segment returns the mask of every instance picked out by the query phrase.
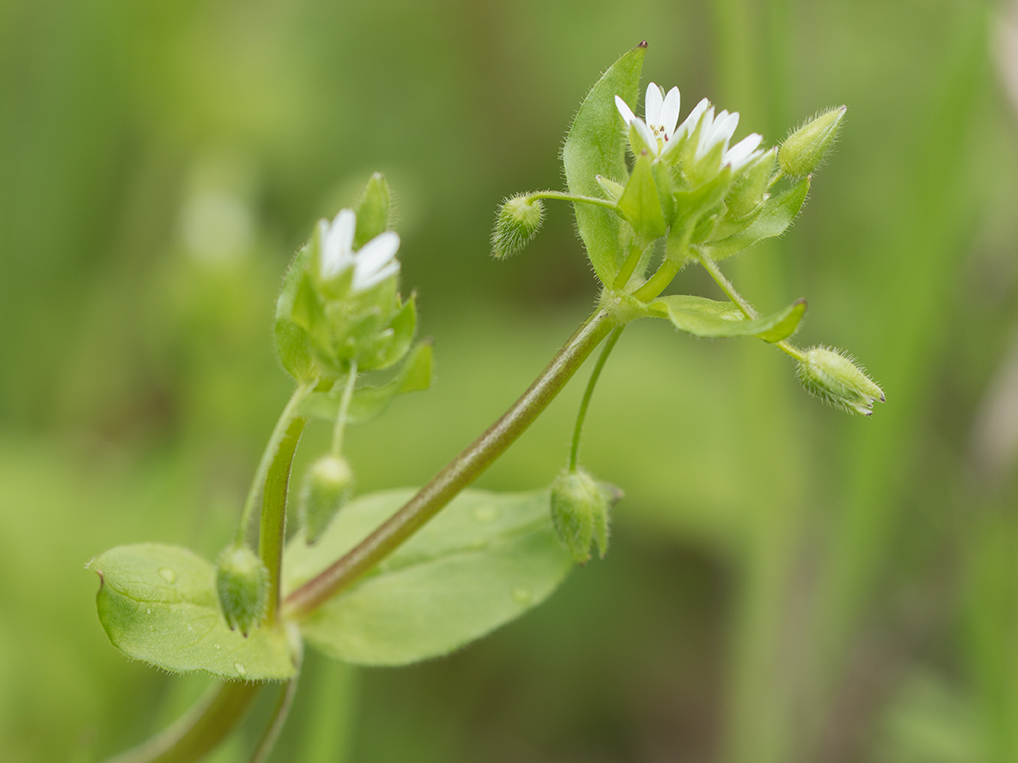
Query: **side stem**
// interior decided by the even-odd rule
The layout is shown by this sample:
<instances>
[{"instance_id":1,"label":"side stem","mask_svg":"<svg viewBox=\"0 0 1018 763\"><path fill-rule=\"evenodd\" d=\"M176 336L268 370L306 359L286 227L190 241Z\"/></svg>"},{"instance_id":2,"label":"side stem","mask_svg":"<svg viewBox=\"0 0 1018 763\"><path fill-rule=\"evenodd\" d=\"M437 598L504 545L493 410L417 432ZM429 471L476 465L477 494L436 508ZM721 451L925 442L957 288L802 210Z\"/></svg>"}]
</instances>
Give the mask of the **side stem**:
<instances>
[{"instance_id":1,"label":"side stem","mask_svg":"<svg viewBox=\"0 0 1018 763\"><path fill-rule=\"evenodd\" d=\"M569 471L575 471L577 466L579 446L584 422L591 398L601 372L609 356L619 339L624 328L624 324L614 329L610 335L596 363L583 396L577 418L570 452Z\"/></svg>"}]
</instances>

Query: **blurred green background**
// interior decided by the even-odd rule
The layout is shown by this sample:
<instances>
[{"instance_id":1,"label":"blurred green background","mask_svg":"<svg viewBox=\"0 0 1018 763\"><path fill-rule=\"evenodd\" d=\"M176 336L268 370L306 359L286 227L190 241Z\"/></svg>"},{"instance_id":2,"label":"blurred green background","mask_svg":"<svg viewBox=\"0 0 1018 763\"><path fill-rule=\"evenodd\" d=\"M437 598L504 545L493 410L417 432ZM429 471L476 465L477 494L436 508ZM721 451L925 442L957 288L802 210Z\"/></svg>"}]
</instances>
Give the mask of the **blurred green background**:
<instances>
[{"instance_id":1,"label":"blurred green background","mask_svg":"<svg viewBox=\"0 0 1018 763\"><path fill-rule=\"evenodd\" d=\"M557 150L584 92L620 53L647 38L646 79L682 88L684 112L703 95L742 114L741 135L758 130L773 142L820 107L849 104L844 135L793 232L727 267L748 298L766 310L806 295L812 304L799 340L848 347L888 393L872 420L849 419L807 397L785 358L760 342L701 342L644 321L627 330L594 398L582 456L593 473L624 488L608 559L577 570L545 606L452 657L404 670L356 670L310 656L293 716L273 759L317 763L405 761L630 761L1012 763L1018 759L1018 506L1013 469L1018 438L1018 8L963 0L723 0L338 2L331 0L0 0L0 575L0 747L4 761L94 761L142 740L180 713L208 681L167 676L118 655L94 616L95 579L82 564L109 546L145 540L185 543L212 557L229 536L261 448L290 389L270 349L272 301L286 263L319 218L352 201L372 170L385 171L396 194L405 289L418 288L423 333L436 337L438 387L397 401L385 418L351 432L348 445L361 489L420 484L486 426L520 393L590 308L597 291L564 206L552 207L547 227L528 251L505 263L490 260L487 239L496 203L514 191L562 186ZM479 484L517 490L547 484L563 464L582 382L576 382ZM258 705L252 722L214 757L222 763L245 760L269 705ZM686 271L672 288L720 297L701 273ZM299 463L323 448L324 427L311 427Z\"/></svg>"}]
</instances>

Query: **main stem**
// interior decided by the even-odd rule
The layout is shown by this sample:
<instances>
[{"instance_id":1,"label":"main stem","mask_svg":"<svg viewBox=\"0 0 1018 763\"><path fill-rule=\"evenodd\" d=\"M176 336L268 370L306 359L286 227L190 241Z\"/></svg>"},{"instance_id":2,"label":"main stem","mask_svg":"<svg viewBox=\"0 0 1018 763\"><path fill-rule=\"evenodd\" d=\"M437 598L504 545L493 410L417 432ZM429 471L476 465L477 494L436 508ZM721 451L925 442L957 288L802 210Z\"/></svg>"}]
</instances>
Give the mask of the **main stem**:
<instances>
[{"instance_id":1,"label":"main stem","mask_svg":"<svg viewBox=\"0 0 1018 763\"><path fill-rule=\"evenodd\" d=\"M357 546L317 576L290 594L284 602L284 612L290 616L299 616L312 611L383 559L432 517L477 477L521 435L554 398L583 362L616 325L608 311L599 310L588 318L561 349L529 388L500 419L455 458L397 512Z\"/></svg>"}]
</instances>

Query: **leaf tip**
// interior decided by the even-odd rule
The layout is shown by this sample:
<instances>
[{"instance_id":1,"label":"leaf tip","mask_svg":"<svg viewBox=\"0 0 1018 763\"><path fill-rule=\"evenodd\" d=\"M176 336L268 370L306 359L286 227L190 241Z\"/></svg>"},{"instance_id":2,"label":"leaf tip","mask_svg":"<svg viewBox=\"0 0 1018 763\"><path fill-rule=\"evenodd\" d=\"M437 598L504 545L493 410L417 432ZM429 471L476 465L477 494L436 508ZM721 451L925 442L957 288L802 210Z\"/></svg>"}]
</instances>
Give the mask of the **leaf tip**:
<instances>
[{"instance_id":1,"label":"leaf tip","mask_svg":"<svg viewBox=\"0 0 1018 763\"><path fill-rule=\"evenodd\" d=\"M645 49L649 46L647 40L643 40L635 47Z\"/></svg>"}]
</instances>

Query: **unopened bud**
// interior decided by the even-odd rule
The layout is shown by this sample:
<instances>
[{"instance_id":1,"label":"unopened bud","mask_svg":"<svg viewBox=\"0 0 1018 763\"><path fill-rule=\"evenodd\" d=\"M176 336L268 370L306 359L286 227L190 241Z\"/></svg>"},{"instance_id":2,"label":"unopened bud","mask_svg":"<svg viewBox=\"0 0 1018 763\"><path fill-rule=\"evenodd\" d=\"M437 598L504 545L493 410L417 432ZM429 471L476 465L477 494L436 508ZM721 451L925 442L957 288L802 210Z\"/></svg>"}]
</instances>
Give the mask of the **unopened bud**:
<instances>
[{"instance_id":1,"label":"unopened bud","mask_svg":"<svg viewBox=\"0 0 1018 763\"><path fill-rule=\"evenodd\" d=\"M307 544L313 544L327 527L338 510L348 501L353 489L354 475L346 459L335 455L326 455L314 462L306 474L298 508L300 520L305 530Z\"/></svg>"},{"instance_id":2,"label":"unopened bud","mask_svg":"<svg viewBox=\"0 0 1018 763\"><path fill-rule=\"evenodd\" d=\"M822 347L814 347L805 352L805 356L799 363L797 371L799 380L810 393L840 409L868 416L872 414L872 405L875 400L884 401L885 397L880 387L869 378L862 369L849 358L839 351Z\"/></svg>"},{"instance_id":3,"label":"unopened bud","mask_svg":"<svg viewBox=\"0 0 1018 763\"><path fill-rule=\"evenodd\" d=\"M258 624L264 614L268 595L268 571L261 559L247 546L239 545L231 545L224 549L217 561L216 585L220 607L228 625L233 630L239 629L246 637L254 626Z\"/></svg>"},{"instance_id":4,"label":"unopened bud","mask_svg":"<svg viewBox=\"0 0 1018 763\"><path fill-rule=\"evenodd\" d=\"M777 150L772 148L741 171L726 199L729 217L737 220L744 218L756 210L764 200L773 171L775 157Z\"/></svg>"},{"instance_id":5,"label":"unopened bud","mask_svg":"<svg viewBox=\"0 0 1018 763\"><path fill-rule=\"evenodd\" d=\"M845 105L821 113L791 134L781 146L778 156L780 167L785 174L795 177L802 177L813 173L820 164L836 139L844 116L847 110Z\"/></svg>"},{"instance_id":6,"label":"unopened bud","mask_svg":"<svg viewBox=\"0 0 1018 763\"><path fill-rule=\"evenodd\" d=\"M590 474L582 470L561 473L551 486L551 518L557 534L577 563L584 564L589 560L591 543L597 546L599 555L602 559L607 551L609 524L609 498Z\"/></svg>"},{"instance_id":7,"label":"unopened bud","mask_svg":"<svg viewBox=\"0 0 1018 763\"><path fill-rule=\"evenodd\" d=\"M544 216L544 205L542 201L524 193L505 200L499 208L491 239L493 254L496 258L502 259L518 252L534 237L542 225Z\"/></svg>"}]
</instances>

